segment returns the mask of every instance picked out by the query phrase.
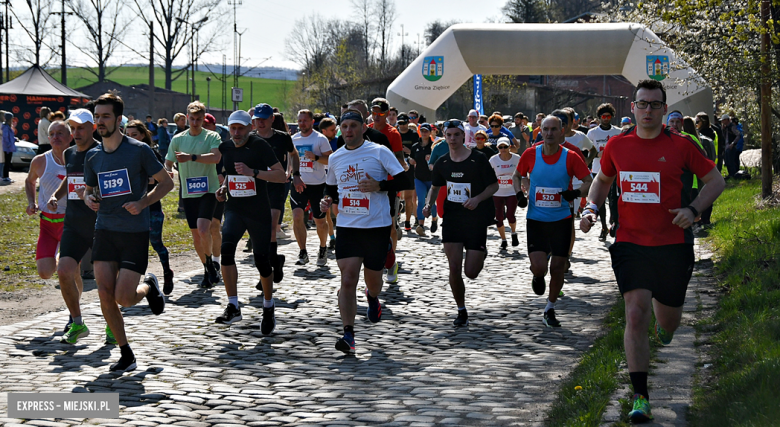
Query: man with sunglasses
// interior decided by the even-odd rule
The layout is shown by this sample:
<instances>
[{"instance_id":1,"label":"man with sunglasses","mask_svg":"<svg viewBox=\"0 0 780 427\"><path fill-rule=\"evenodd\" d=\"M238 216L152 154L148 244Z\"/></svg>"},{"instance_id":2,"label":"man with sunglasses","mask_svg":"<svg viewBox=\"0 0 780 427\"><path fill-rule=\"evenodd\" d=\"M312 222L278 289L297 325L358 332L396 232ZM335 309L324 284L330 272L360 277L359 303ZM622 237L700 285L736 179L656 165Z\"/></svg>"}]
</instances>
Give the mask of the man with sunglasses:
<instances>
[{"instance_id":1,"label":"man with sunglasses","mask_svg":"<svg viewBox=\"0 0 780 427\"><path fill-rule=\"evenodd\" d=\"M437 198L440 189L444 187L447 195L444 202L447 215L442 226L442 240L449 264L449 283L458 308L458 314L453 323L455 327L468 326L468 314L465 304L465 288L462 273L471 279L476 279L483 267L487 252L486 248L487 228L494 223L495 208L491 197L499 188L498 180L494 171L487 158L481 154L464 146L465 132L463 124L460 120L451 119L443 123L444 134L449 151L434 164L432 175L432 185L423 214L427 218L431 210L430 203ZM464 247L466 249L465 264L463 254Z\"/></svg>"},{"instance_id":2,"label":"man with sunglasses","mask_svg":"<svg viewBox=\"0 0 780 427\"><path fill-rule=\"evenodd\" d=\"M469 111L467 118L469 122L463 123L465 131L465 145L470 148L476 146L475 138L477 131L481 130L486 133L488 131L487 127L479 123L478 122L480 116L477 110L473 109Z\"/></svg>"},{"instance_id":3,"label":"man with sunglasses","mask_svg":"<svg viewBox=\"0 0 780 427\"><path fill-rule=\"evenodd\" d=\"M648 334L652 311L656 316L655 333L662 345L670 345L674 332L680 324L687 287L692 274L694 263L693 234L690 229L696 219L723 191L725 182L712 161L707 159L692 140L663 127L663 116L667 113L666 94L663 84L654 80L643 80L637 84L632 109L638 124L609 142L601 158L601 168L588 195L589 202L580 224L581 231L587 232L595 222L597 212L607 196L611 183L617 179L621 192L618 205L621 216L615 243L609 248L616 280L625 302L626 325L624 342L629 373L635 394L633 409L628 415L633 422L645 422L652 419L647 387L650 353ZM705 183L695 200L690 197L694 174Z\"/></svg>"},{"instance_id":4,"label":"man with sunglasses","mask_svg":"<svg viewBox=\"0 0 780 427\"><path fill-rule=\"evenodd\" d=\"M599 122L599 126L592 128L588 131L587 136L592 142L597 152L597 156L593 159L592 166L592 176L595 177L601 169L600 162L601 157L609 139L620 134L623 130L611 124L611 120L615 117L616 113L614 106L610 103L605 103L597 106L597 119ZM606 207L604 202L599 208L599 216L601 220L602 229L598 239L605 242L608 231L606 223ZM613 217L616 214L612 212Z\"/></svg>"}]
</instances>

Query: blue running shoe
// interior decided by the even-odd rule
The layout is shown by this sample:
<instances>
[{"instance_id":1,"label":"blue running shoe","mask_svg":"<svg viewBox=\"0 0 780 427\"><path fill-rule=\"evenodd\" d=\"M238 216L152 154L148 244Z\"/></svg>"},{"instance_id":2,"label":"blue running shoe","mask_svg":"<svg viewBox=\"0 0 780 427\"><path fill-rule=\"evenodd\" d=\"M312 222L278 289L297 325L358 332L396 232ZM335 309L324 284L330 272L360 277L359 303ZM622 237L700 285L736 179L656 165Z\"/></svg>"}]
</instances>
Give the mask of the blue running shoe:
<instances>
[{"instance_id":1,"label":"blue running shoe","mask_svg":"<svg viewBox=\"0 0 780 427\"><path fill-rule=\"evenodd\" d=\"M355 342L354 335L350 333L345 333L343 337L338 339L335 345L336 349L348 354L355 352Z\"/></svg>"},{"instance_id":2,"label":"blue running shoe","mask_svg":"<svg viewBox=\"0 0 780 427\"><path fill-rule=\"evenodd\" d=\"M380 321L382 312L381 305L377 297L371 297L366 287L365 294L368 301L368 307L366 313L367 317L372 323L376 323Z\"/></svg>"}]
</instances>

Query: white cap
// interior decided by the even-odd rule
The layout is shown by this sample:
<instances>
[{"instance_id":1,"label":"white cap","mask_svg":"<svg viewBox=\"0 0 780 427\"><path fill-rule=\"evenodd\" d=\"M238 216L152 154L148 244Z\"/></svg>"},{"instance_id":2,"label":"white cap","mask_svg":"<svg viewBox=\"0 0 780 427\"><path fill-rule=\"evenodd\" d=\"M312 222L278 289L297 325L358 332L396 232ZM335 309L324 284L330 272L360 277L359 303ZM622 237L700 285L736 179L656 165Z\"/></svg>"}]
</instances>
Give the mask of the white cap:
<instances>
[{"instance_id":1,"label":"white cap","mask_svg":"<svg viewBox=\"0 0 780 427\"><path fill-rule=\"evenodd\" d=\"M723 114L720 119L721 121L726 120L731 120L731 117L727 114Z\"/></svg>"},{"instance_id":2,"label":"white cap","mask_svg":"<svg viewBox=\"0 0 780 427\"><path fill-rule=\"evenodd\" d=\"M78 109L72 111L67 121L73 121L79 124L83 124L88 122L94 124L93 114L87 109L82 108Z\"/></svg>"},{"instance_id":3,"label":"white cap","mask_svg":"<svg viewBox=\"0 0 780 427\"><path fill-rule=\"evenodd\" d=\"M468 114L469 117L473 116L475 117L479 117L479 113L475 109L471 109Z\"/></svg>"},{"instance_id":4,"label":"white cap","mask_svg":"<svg viewBox=\"0 0 780 427\"><path fill-rule=\"evenodd\" d=\"M234 112L229 116L228 125L231 125L235 123L241 124L248 127L251 123L251 117L247 111L239 110Z\"/></svg>"},{"instance_id":5,"label":"white cap","mask_svg":"<svg viewBox=\"0 0 780 427\"><path fill-rule=\"evenodd\" d=\"M500 137L497 141L496 145L497 147L503 145L511 146L510 140L506 137Z\"/></svg>"}]
</instances>

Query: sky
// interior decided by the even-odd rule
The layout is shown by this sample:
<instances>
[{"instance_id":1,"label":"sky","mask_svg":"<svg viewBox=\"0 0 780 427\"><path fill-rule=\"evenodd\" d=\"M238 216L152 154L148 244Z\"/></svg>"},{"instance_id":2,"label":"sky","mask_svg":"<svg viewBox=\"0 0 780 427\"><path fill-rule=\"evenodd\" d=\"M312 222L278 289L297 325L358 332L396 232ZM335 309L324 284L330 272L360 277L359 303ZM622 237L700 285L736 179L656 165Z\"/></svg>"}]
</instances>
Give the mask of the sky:
<instances>
[{"instance_id":1,"label":"sky","mask_svg":"<svg viewBox=\"0 0 780 427\"><path fill-rule=\"evenodd\" d=\"M243 0L243 4L237 7L238 32L244 31L241 46L243 66L256 66L262 62L262 66L297 69L301 67L290 60L285 52L285 40L297 20L316 13L325 18L337 18L345 20L356 20L356 13L349 0L314 1L310 0ZM481 23L501 21L501 9L507 0L451 0L445 1L395 0L397 13L392 35L392 51L397 51L401 44L401 24L405 33L404 42L416 49L418 36L424 47L424 30L427 23L437 20ZM222 54L227 55L228 64L232 63L233 54L232 37L232 7L227 5L228 0L224 0L225 6L231 8L230 25L226 27L222 41L223 48L218 52L206 55L201 59L200 63L222 64ZM147 48L138 48L146 43L147 38L142 33L145 26L134 14L126 14L134 19L130 24L131 29L125 38L126 42L141 51L146 52ZM69 34L68 48L69 65L77 66L90 65L85 57L70 43L86 43L85 38ZM128 48L119 47L113 65L128 63L139 64L144 62ZM11 42L30 44L29 40L16 24L11 34ZM186 52L174 63L182 65L186 63ZM56 35L59 36L59 16L51 23L56 26ZM58 67L60 59L56 57L48 67ZM74 18L65 27L71 29L77 25ZM17 13L23 13L21 4ZM54 46L59 44L58 36Z\"/></svg>"}]
</instances>

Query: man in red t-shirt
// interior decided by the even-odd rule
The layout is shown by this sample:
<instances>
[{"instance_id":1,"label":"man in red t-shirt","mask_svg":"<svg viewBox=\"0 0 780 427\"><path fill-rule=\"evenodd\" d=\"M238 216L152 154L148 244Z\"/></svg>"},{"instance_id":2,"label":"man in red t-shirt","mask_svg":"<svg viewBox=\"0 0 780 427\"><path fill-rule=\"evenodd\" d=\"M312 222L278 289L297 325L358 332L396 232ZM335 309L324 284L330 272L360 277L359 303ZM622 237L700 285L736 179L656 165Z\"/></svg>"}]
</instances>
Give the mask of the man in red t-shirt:
<instances>
[{"instance_id":1,"label":"man in red t-shirt","mask_svg":"<svg viewBox=\"0 0 780 427\"><path fill-rule=\"evenodd\" d=\"M616 179L621 192L618 204L620 220L615 243L610 248L612 263L618 285L625 302L626 325L624 342L629 372L634 390L634 406L628 417L634 422L644 422L652 419L648 397L647 382L650 355L648 333L652 310L656 317L655 334L664 345L668 345L680 323L686 291L694 265L693 235L690 229L697 217L714 202L724 189L726 183L715 166L689 137L680 135L664 127L663 118L667 110L665 90L659 81L645 80L637 84L632 109L638 125L608 140L601 159L601 168L588 193L588 204L580 224L581 231L587 232L595 222L598 209L606 198L611 184ZM690 196L694 174L706 184L693 201Z\"/></svg>"},{"instance_id":2,"label":"man in red t-shirt","mask_svg":"<svg viewBox=\"0 0 780 427\"><path fill-rule=\"evenodd\" d=\"M390 107L388 101L383 98L377 98L372 101L371 111L373 123L368 126L373 128L386 136L390 143L390 148L405 171L409 169L403 155L403 149L402 138L397 129L387 123L387 117ZM393 225L391 228L392 252L388 259L394 261L394 255L400 233L399 232L397 222L399 212L398 211L397 194L389 191L388 196L390 204L390 212L393 219ZM396 261L391 264L387 266L388 270L386 279L388 283L397 283L398 265Z\"/></svg>"}]
</instances>

